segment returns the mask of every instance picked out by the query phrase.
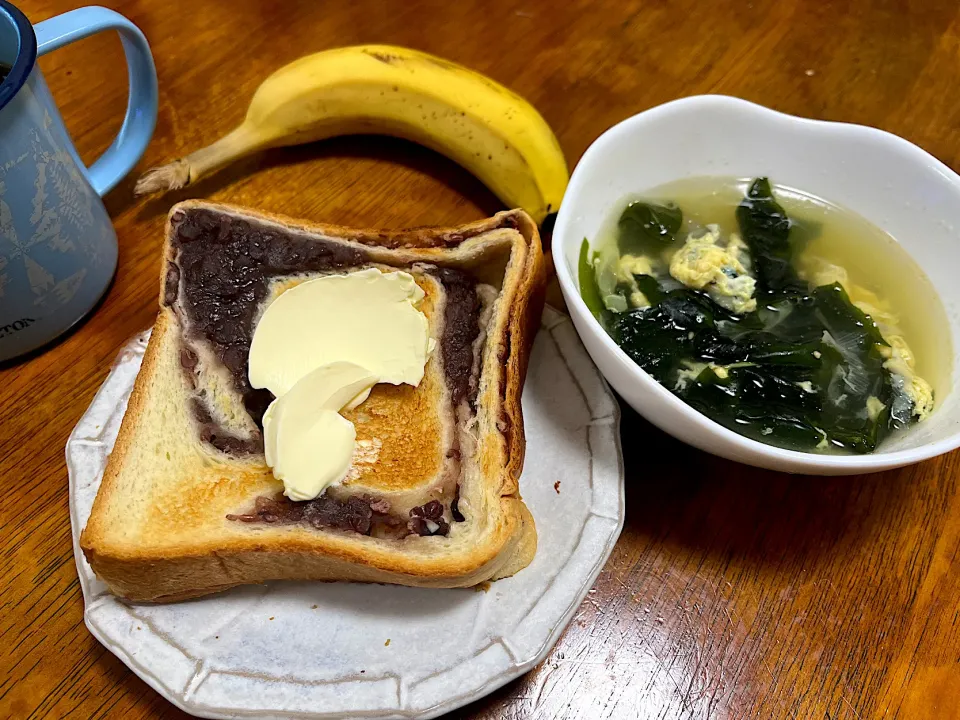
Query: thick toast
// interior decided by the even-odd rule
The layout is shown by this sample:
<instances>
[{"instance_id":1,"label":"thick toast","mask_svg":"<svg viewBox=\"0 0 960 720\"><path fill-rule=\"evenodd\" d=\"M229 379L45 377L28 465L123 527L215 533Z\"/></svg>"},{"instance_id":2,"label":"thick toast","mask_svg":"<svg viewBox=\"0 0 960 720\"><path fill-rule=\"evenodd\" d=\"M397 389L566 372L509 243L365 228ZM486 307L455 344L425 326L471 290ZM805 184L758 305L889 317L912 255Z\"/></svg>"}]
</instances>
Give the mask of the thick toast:
<instances>
[{"instance_id":1,"label":"thick toast","mask_svg":"<svg viewBox=\"0 0 960 720\"><path fill-rule=\"evenodd\" d=\"M529 351L542 309L544 286L543 259L536 225L520 210L457 228L378 232L302 223L234 207L188 201L173 207L168 220L159 315L80 546L94 570L117 595L134 600L169 601L206 594L237 585L277 579L352 580L438 587L468 586L513 574L530 563L536 548L536 527L517 490L525 447L520 399ZM280 496L282 487L264 463L260 421L271 394L250 387L246 374L250 339L263 308L285 290L306 279L372 266L410 271L427 295L421 305L437 343L419 387L379 384L365 403L344 414L357 426L357 450L348 479L313 501L293 503Z\"/></svg>"}]
</instances>

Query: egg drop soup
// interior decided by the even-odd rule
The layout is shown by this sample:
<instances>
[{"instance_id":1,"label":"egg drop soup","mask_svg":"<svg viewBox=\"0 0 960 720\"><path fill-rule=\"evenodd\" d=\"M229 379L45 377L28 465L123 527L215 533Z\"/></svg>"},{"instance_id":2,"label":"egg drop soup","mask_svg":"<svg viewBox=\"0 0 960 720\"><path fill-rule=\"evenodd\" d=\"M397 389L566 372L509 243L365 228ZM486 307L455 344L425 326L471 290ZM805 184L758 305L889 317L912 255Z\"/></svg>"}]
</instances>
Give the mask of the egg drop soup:
<instances>
[{"instance_id":1,"label":"egg drop soup","mask_svg":"<svg viewBox=\"0 0 960 720\"><path fill-rule=\"evenodd\" d=\"M894 239L862 217L812 195L758 179L700 177L668 184L623 201L596 238L584 239L579 262L579 289L589 308L618 345L651 376L697 410L734 431L764 443L807 452L871 453L888 436L929 417L949 389L952 352L945 310L927 277Z\"/></svg>"}]
</instances>

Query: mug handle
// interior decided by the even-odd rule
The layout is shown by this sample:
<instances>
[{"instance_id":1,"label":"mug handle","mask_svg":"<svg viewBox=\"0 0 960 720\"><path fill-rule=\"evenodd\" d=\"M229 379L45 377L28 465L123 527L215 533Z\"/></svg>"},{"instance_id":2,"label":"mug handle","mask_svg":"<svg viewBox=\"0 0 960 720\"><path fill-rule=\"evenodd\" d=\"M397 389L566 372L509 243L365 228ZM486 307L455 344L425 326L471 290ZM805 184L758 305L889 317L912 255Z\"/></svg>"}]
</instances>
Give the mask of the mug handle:
<instances>
[{"instance_id":1,"label":"mug handle","mask_svg":"<svg viewBox=\"0 0 960 720\"><path fill-rule=\"evenodd\" d=\"M37 38L39 56L104 30L117 30L121 39L128 67L129 96L125 118L117 136L108 148L86 171L88 180L97 194L103 196L128 174L143 155L155 127L158 107L158 85L155 67L148 43L143 34L132 22L115 11L95 6L76 9L38 23L33 27Z\"/></svg>"}]
</instances>

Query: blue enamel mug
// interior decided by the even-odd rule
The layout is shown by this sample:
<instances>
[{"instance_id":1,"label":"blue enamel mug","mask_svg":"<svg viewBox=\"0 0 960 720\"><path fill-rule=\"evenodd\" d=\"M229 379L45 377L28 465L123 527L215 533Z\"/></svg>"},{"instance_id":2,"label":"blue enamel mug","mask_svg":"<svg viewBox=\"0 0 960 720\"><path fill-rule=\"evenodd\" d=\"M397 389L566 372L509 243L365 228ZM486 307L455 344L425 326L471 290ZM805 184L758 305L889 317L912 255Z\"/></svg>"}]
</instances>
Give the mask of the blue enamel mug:
<instances>
[{"instance_id":1,"label":"blue enamel mug","mask_svg":"<svg viewBox=\"0 0 960 720\"><path fill-rule=\"evenodd\" d=\"M125 176L142 156L155 126L158 100L156 72L147 41L139 29L122 15L101 7L83 7L31 26L24 14L4 0L0 0L0 73L6 73L0 84L0 362L27 353L56 338L87 314L105 292L116 269L118 251L116 233L100 198ZM128 66L129 98L124 122L113 144L88 168L81 162L37 64L37 57L92 34L113 29L120 34Z\"/></svg>"}]
</instances>

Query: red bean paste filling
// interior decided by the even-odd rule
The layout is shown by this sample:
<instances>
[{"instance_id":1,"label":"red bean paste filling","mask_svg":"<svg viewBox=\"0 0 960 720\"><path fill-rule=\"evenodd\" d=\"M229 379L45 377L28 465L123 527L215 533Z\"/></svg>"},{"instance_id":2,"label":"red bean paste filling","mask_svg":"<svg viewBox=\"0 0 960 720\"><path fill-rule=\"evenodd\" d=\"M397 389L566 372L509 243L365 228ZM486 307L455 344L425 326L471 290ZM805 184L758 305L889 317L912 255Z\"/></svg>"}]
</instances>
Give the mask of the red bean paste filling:
<instances>
[{"instance_id":1,"label":"red bean paste filling","mask_svg":"<svg viewBox=\"0 0 960 720\"><path fill-rule=\"evenodd\" d=\"M444 518L444 505L436 499L411 510L407 522L391 513L389 501L365 495L348 497L345 501L323 496L310 501L294 502L281 495L273 497L260 496L256 499L253 511L247 514L226 515L228 520L244 522L286 525L303 523L317 529L333 529L355 532L364 535L375 534L379 536L400 538L409 534L430 535L447 535L450 525Z\"/></svg>"},{"instance_id":2,"label":"red bean paste filling","mask_svg":"<svg viewBox=\"0 0 960 720\"><path fill-rule=\"evenodd\" d=\"M247 411L259 427L264 412L273 398L270 392L251 388L247 375L249 351L252 339L254 314L268 295L268 282L271 278L302 272L327 271L355 267L367 261L366 254L360 250L336 243L312 239L265 225L207 210L177 212L172 220L175 263L170 263L165 285L165 303L170 306L177 302L189 321L186 325L188 338L205 341L230 373ZM219 449L230 452L223 444L226 433L207 428L214 436L212 444ZM196 417L205 428L213 422L207 417ZM256 451L262 451L262 438L258 438Z\"/></svg>"},{"instance_id":3,"label":"red bean paste filling","mask_svg":"<svg viewBox=\"0 0 960 720\"><path fill-rule=\"evenodd\" d=\"M205 342L228 371L249 415L262 430L262 416L274 396L268 391L251 388L248 378L248 359L256 310L267 297L270 279L293 274L354 268L369 262L363 250L300 235L271 226L209 210L178 211L172 219L172 245L175 255L165 278L163 303L186 315L186 339ZM231 520L255 523L281 524L304 523L315 528L330 528L370 535L402 537L407 534L445 535L450 531L443 504L436 499L410 510L408 519L395 516L386 500L364 495L342 500L324 496L309 501L295 502L282 496L257 498L252 513L226 516ZM442 283L445 292L444 331L440 343L445 377L455 408L466 398L473 407L477 390L472 379L474 360L473 344L478 336L481 305L473 276L454 268L432 268L430 272ZM191 409L199 427L200 439L223 452L236 455L261 453L263 449L261 432L248 439L234 436L216 423L201 398L191 397ZM179 359L192 388L196 390L197 354L182 344ZM465 519L458 509L459 483L449 511L454 522Z\"/></svg>"},{"instance_id":4,"label":"red bean paste filling","mask_svg":"<svg viewBox=\"0 0 960 720\"><path fill-rule=\"evenodd\" d=\"M478 388L470 386L473 372L474 360L474 343L480 333L479 320L482 307L474 278L463 271L449 268L435 268L430 271L443 285L446 298L444 309L444 329L441 346L445 377L450 391L454 409L467 397L473 406Z\"/></svg>"}]
</instances>

